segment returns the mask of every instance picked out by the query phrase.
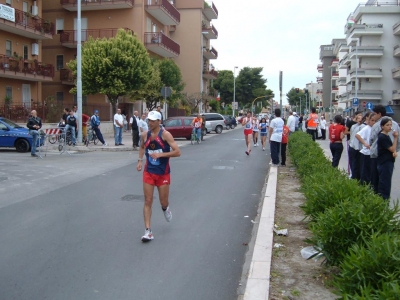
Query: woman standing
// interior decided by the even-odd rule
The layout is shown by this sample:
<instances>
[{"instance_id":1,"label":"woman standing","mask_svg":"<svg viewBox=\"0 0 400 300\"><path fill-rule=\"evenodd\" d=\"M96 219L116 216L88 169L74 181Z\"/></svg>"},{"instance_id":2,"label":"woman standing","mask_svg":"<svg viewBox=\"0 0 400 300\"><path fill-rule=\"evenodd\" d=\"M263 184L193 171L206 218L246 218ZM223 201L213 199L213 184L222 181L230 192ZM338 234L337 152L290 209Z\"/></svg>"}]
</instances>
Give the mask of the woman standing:
<instances>
[{"instance_id":1,"label":"woman standing","mask_svg":"<svg viewBox=\"0 0 400 300\"><path fill-rule=\"evenodd\" d=\"M353 179L360 180L360 153L361 145L356 137L356 134L361 130L362 122L363 118L361 114L359 114L354 117L355 124L352 125L350 129L350 137L349 142L348 153L350 160L351 178Z\"/></svg>"},{"instance_id":2,"label":"woman standing","mask_svg":"<svg viewBox=\"0 0 400 300\"><path fill-rule=\"evenodd\" d=\"M356 132L356 137L363 146L360 152L360 183L369 185L371 183L370 176L371 178L370 155L370 147L369 143L371 131L372 126L375 124L375 120L376 114L374 113L367 113L365 116L365 121L366 125L357 133Z\"/></svg>"},{"instance_id":3,"label":"woman standing","mask_svg":"<svg viewBox=\"0 0 400 300\"><path fill-rule=\"evenodd\" d=\"M334 167L338 167L342 152L343 152L343 145L342 141L344 137L344 134L345 128L342 124L341 126L342 118L339 114L334 117L334 123L329 128L330 149L332 154L332 166Z\"/></svg>"},{"instance_id":4,"label":"woman standing","mask_svg":"<svg viewBox=\"0 0 400 300\"><path fill-rule=\"evenodd\" d=\"M259 122L257 118L258 117L253 117L252 126L253 130L252 135L253 133L253 139L254 147L258 146L258 142L259 126Z\"/></svg>"},{"instance_id":5,"label":"woman standing","mask_svg":"<svg viewBox=\"0 0 400 300\"><path fill-rule=\"evenodd\" d=\"M388 133L392 131L392 120L389 118L383 118L380 124L382 129L378 136L377 144L378 152L377 163L377 167L379 175L378 193L382 196L383 199L387 200L390 198L391 188L391 184L394 167L395 159L397 155L396 149L398 137L398 132L393 130L393 136L394 138L393 143Z\"/></svg>"},{"instance_id":6,"label":"woman standing","mask_svg":"<svg viewBox=\"0 0 400 300\"><path fill-rule=\"evenodd\" d=\"M265 151L266 142L268 127L268 123L266 119L267 118L262 118L259 125L261 140L262 146L262 150Z\"/></svg>"}]
</instances>

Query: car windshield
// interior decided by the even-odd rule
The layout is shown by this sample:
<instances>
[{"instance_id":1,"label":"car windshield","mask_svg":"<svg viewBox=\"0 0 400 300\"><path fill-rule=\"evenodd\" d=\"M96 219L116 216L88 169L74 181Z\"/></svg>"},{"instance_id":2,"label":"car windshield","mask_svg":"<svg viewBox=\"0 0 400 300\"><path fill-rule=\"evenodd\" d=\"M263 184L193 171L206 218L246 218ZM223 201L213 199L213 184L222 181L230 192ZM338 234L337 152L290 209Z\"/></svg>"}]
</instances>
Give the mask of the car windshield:
<instances>
[{"instance_id":1,"label":"car windshield","mask_svg":"<svg viewBox=\"0 0 400 300\"><path fill-rule=\"evenodd\" d=\"M24 128L22 127L8 119L4 118L3 118L0 120L12 128Z\"/></svg>"}]
</instances>

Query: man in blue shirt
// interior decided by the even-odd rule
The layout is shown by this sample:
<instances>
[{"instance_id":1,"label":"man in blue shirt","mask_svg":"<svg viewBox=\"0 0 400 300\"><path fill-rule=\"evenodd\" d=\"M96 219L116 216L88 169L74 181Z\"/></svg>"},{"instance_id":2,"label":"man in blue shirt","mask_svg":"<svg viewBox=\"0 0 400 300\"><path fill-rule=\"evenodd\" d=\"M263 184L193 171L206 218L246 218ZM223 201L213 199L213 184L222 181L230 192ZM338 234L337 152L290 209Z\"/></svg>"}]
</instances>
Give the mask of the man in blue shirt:
<instances>
[{"instance_id":1,"label":"man in blue shirt","mask_svg":"<svg viewBox=\"0 0 400 300\"><path fill-rule=\"evenodd\" d=\"M104 145L102 146L107 146L107 144L105 142L99 127L100 125L99 111L97 110L95 110L94 113L94 115L92 116L90 121L92 129L95 131L96 135L101 143Z\"/></svg>"}]
</instances>

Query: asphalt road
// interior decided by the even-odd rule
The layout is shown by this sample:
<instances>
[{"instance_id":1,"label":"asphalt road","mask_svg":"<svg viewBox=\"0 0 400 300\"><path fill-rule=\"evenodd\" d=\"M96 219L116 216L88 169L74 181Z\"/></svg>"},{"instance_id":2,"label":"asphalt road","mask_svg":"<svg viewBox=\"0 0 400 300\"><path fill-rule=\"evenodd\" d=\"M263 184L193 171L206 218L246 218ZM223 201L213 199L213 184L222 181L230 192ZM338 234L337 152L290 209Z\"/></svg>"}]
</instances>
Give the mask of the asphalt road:
<instances>
[{"instance_id":1,"label":"asphalt road","mask_svg":"<svg viewBox=\"0 0 400 300\"><path fill-rule=\"evenodd\" d=\"M243 267L255 220L268 168L269 151L262 151L261 147L254 148L250 156L246 156L242 129L236 129L209 138L200 145L188 145L181 148L182 157L171 159L171 172L170 205L174 217L170 223L165 222L156 193L153 207L152 228L155 238L152 242L144 244L139 240L144 232L142 212L143 200L141 173L136 171L137 152L101 152L67 155L50 154L42 161L10 151L0 152L0 300L26 299L77 300L128 300L236 299Z\"/></svg>"}]
</instances>

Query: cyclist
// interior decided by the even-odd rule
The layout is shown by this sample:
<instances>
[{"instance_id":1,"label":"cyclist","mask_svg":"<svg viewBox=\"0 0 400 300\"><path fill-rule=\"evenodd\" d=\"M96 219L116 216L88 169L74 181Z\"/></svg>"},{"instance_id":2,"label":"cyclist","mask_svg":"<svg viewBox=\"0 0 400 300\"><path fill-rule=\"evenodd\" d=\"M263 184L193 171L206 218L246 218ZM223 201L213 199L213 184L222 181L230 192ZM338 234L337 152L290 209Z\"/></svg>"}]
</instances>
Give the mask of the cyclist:
<instances>
[{"instance_id":1,"label":"cyclist","mask_svg":"<svg viewBox=\"0 0 400 300\"><path fill-rule=\"evenodd\" d=\"M199 142L200 144L201 140L201 133L202 123L202 119L200 114L197 114L197 117L193 119L192 123L193 129L192 133L196 133L197 139Z\"/></svg>"}]
</instances>

